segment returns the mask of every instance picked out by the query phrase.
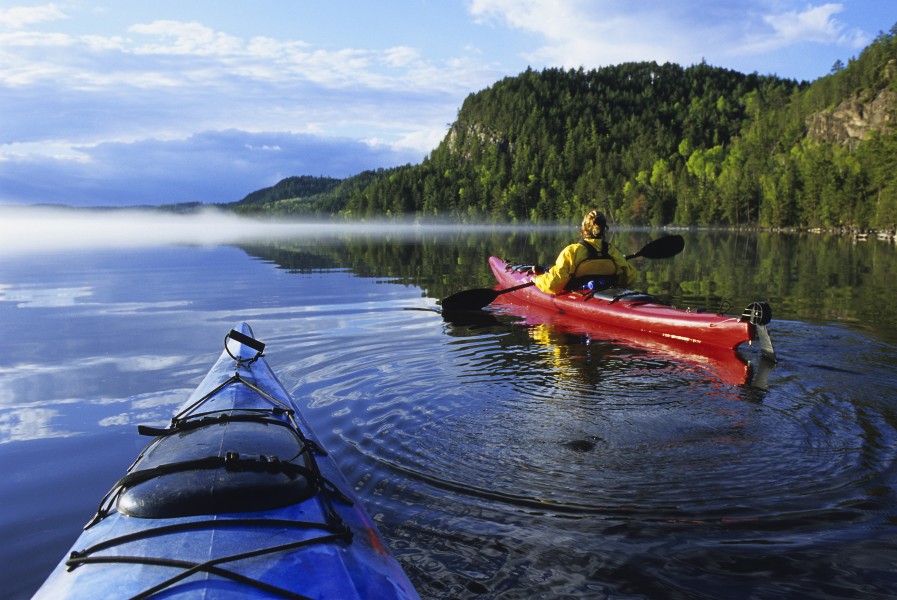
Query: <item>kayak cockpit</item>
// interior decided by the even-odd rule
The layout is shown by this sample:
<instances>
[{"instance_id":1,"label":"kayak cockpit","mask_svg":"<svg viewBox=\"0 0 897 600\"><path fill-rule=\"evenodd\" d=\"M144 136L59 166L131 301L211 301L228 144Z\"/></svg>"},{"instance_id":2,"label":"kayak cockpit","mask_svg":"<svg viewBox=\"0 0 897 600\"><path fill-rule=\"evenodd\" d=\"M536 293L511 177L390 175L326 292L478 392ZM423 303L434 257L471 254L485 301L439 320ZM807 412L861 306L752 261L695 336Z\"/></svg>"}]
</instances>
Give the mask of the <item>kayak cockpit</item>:
<instances>
[{"instance_id":1,"label":"kayak cockpit","mask_svg":"<svg viewBox=\"0 0 897 600\"><path fill-rule=\"evenodd\" d=\"M119 482L122 490L115 505L118 511L129 516L145 518L172 518L206 514L263 511L299 503L315 495L319 488L306 460L304 444L287 425L277 420L256 417L251 420L205 419L207 424L175 434L158 437L137 462L133 471Z\"/></svg>"},{"instance_id":2,"label":"kayak cockpit","mask_svg":"<svg viewBox=\"0 0 897 600\"><path fill-rule=\"evenodd\" d=\"M299 504L322 492L341 495L319 472L314 455L322 452L319 446L304 434L296 421L293 409L274 392L262 389L249 367L262 356L264 344L233 329L225 339L225 351L235 362L236 372L194 400L173 418L168 428L139 426L139 434L155 436L127 472L106 495L88 528L105 518L113 509L130 517L153 519L170 519L195 516L266 511Z\"/></svg>"}]
</instances>

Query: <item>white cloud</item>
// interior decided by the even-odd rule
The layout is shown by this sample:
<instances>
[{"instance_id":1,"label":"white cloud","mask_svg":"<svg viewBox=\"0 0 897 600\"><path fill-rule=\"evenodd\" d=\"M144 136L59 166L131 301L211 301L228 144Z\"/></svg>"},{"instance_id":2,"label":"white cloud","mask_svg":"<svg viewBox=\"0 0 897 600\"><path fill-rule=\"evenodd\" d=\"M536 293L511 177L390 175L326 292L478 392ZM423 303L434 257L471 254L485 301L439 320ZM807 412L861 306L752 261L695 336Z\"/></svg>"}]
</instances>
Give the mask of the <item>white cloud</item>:
<instances>
[{"instance_id":1,"label":"white cloud","mask_svg":"<svg viewBox=\"0 0 897 600\"><path fill-rule=\"evenodd\" d=\"M25 30L0 32L0 112L4 119L4 138L0 144L0 202L55 202L89 204L235 200L256 189L273 184L274 174L348 176L369 169L419 161L433 146L422 146L443 135L442 123L452 116L466 93L492 81L495 73L475 63L451 60L438 65L410 46L391 46L384 49L316 48L298 39L279 40L262 36L240 38L193 21L155 20L129 27L125 35L89 35ZM360 140L380 139L376 146Z\"/></svg>"},{"instance_id":2,"label":"white cloud","mask_svg":"<svg viewBox=\"0 0 897 600\"><path fill-rule=\"evenodd\" d=\"M231 85L235 80L246 86L259 85L295 86L298 81L314 82L335 88L358 87L396 91L421 90L457 93L485 83L493 74L479 66L449 61L436 63L426 60L419 49L406 46L393 46L380 50L345 47L332 49L315 48L301 40L279 40L263 36L243 38L219 31L195 21L158 20L128 27L129 36L75 35L59 32L13 31L0 34L0 83L22 86L46 82L65 88L89 83L93 87L129 87L144 88L154 86L189 88L199 83L207 85ZM416 74L424 74L426 79L420 80Z\"/></svg>"},{"instance_id":3,"label":"white cloud","mask_svg":"<svg viewBox=\"0 0 897 600\"><path fill-rule=\"evenodd\" d=\"M151 23L134 25L129 28L130 32L157 37L157 42L133 47L135 54L164 54L206 56L230 56L244 53L244 43L240 38L222 33L196 22L182 22L170 20L158 20Z\"/></svg>"},{"instance_id":4,"label":"white cloud","mask_svg":"<svg viewBox=\"0 0 897 600\"><path fill-rule=\"evenodd\" d=\"M472 0L469 5L470 14L482 24L507 26L537 35L546 43L528 55L530 59L548 65L588 68L630 61L656 60L692 64L706 57L716 64L722 58L753 55L805 43L832 44L852 49L863 47L871 40L858 29L849 29L834 17L845 9L841 4L806 5L789 2L760 0L732 5L706 0L678 4L648 0L621 3L608 0Z\"/></svg>"},{"instance_id":5,"label":"white cloud","mask_svg":"<svg viewBox=\"0 0 897 600\"><path fill-rule=\"evenodd\" d=\"M588 2L581 0L529 0L519 3L512 0L474 0L470 6L471 14L482 23L502 24L539 35L547 42L527 57L539 64L574 68L580 66L588 68L624 62L648 60L686 62L695 54L694 30L684 29L678 21L683 18L679 10L668 4L662 9L645 2L630 2L623 4L608 1Z\"/></svg>"},{"instance_id":6,"label":"white cloud","mask_svg":"<svg viewBox=\"0 0 897 600\"><path fill-rule=\"evenodd\" d=\"M842 4L829 3L818 6L809 6L802 11L788 11L764 16L763 21L773 30L766 35L745 45L745 50L766 51L786 46L808 42L823 44L834 44L853 49L863 47L871 41L866 35L857 29L848 30L846 26L834 17L845 9Z\"/></svg>"},{"instance_id":7,"label":"white cloud","mask_svg":"<svg viewBox=\"0 0 897 600\"><path fill-rule=\"evenodd\" d=\"M295 89L304 85L318 85L330 90L360 95L370 90L398 93L419 92L461 95L490 81L495 73L476 64L447 61L436 63L426 60L418 49L405 46L394 46L381 50L367 50L348 47L332 49L313 48L301 40L280 41L267 37L242 38L215 30L198 22L160 21L131 26L128 31L132 37L91 35L81 36L53 32L17 31L0 34L0 85L22 87L46 84L61 90L84 90L114 94L131 89L166 89L189 95L204 90L217 90L219 98L235 98L241 90L261 89L259 94L280 105L296 101Z\"/></svg>"},{"instance_id":8,"label":"white cloud","mask_svg":"<svg viewBox=\"0 0 897 600\"><path fill-rule=\"evenodd\" d=\"M43 22L58 20L67 18L66 14L55 4L48 4L48 5L32 7L20 7L0 8L0 27L17 29Z\"/></svg>"},{"instance_id":9,"label":"white cloud","mask_svg":"<svg viewBox=\"0 0 897 600\"><path fill-rule=\"evenodd\" d=\"M411 65L418 64L421 60L421 54L417 49L404 46L398 46L386 50L384 58L384 62L389 66L395 68L399 68Z\"/></svg>"},{"instance_id":10,"label":"white cloud","mask_svg":"<svg viewBox=\"0 0 897 600\"><path fill-rule=\"evenodd\" d=\"M420 152L421 149L426 149L428 154L430 150L436 148L445 137L447 130L446 126L435 123L432 128L425 128L409 132L390 145L398 151L406 150L412 153L407 162L416 163L424 156ZM368 140L368 142L375 147L383 142L374 139Z\"/></svg>"}]
</instances>

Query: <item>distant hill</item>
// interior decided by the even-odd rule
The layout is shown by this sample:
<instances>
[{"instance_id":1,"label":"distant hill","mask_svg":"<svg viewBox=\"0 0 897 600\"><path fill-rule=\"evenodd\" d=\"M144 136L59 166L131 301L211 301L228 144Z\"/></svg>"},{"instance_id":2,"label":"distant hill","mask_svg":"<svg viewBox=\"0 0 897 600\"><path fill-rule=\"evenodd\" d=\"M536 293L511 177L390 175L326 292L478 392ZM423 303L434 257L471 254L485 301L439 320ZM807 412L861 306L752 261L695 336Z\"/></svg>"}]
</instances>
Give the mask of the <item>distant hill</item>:
<instances>
[{"instance_id":1,"label":"distant hill","mask_svg":"<svg viewBox=\"0 0 897 600\"><path fill-rule=\"evenodd\" d=\"M243 213L257 212L261 210L274 211L283 203L301 203L313 201L325 193L331 191L341 183L340 179L326 177L294 176L283 179L273 186L250 193L240 201L226 206Z\"/></svg>"},{"instance_id":2,"label":"distant hill","mask_svg":"<svg viewBox=\"0 0 897 600\"><path fill-rule=\"evenodd\" d=\"M331 217L343 211L348 198L364 189L389 171L382 169L375 171L366 171L343 180L334 178L305 176L285 178L273 186L250 193L242 200L221 206L240 214L271 214L275 215Z\"/></svg>"},{"instance_id":3,"label":"distant hill","mask_svg":"<svg viewBox=\"0 0 897 600\"><path fill-rule=\"evenodd\" d=\"M403 215L448 218L461 222L501 221L508 222L577 221L587 207L598 206L616 223L638 225L726 225L731 226L897 228L897 136L893 127L897 105L897 26L888 34L882 34L858 56L813 83L736 72L703 64L688 67L650 62L632 63L592 70L531 69L467 97L445 138L421 164L363 173L342 181L325 178L291 178L248 196L234 206L235 210L330 216L353 219Z\"/></svg>"}]
</instances>

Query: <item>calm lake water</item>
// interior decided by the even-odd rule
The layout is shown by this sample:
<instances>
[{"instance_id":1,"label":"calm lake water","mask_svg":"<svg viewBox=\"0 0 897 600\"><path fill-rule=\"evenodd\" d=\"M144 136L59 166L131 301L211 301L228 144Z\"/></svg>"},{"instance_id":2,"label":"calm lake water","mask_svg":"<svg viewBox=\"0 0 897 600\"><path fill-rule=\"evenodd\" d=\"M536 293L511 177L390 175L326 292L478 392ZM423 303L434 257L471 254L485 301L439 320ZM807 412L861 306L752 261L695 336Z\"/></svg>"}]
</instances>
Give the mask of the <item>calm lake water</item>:
<instances>
[{"instance_id":1,"label":"calm lake water","mask_svg":"<svg viewBox=\"0 0 897 600\"><path fill-rule=\"evenodd\" d=\"M136 434L137 424L163 424L215 361L230 326L246 320L268 346L267 357L375 519L423 598L893 598L897 592L897 318L891 304L897 285L897 247L877 240L858 242L834 236L683 232L687 249L673 260L638 262L640 287L678 305L737 313L752 300L769 300L774 312L770 330L780 360L772 368L756 363L742 382L723 377L713 362L631 345L565 323L520 318L511 307L496 307L469 322L448 322L440 314L437 299L466 288L493 286L486 262L491 253L520 262L549 262L574 233L566 229L469 231L415 227L353 229L163 220L116 216L110 229L54 222L47 240L7 226L0 252L0 318L6 349L0 356L0 587L5 598L28 598L69 548L101 498L147 442ZM617 231L612 239L626 252L633 252L661 232Z\"/></svg>"}]
</instances>

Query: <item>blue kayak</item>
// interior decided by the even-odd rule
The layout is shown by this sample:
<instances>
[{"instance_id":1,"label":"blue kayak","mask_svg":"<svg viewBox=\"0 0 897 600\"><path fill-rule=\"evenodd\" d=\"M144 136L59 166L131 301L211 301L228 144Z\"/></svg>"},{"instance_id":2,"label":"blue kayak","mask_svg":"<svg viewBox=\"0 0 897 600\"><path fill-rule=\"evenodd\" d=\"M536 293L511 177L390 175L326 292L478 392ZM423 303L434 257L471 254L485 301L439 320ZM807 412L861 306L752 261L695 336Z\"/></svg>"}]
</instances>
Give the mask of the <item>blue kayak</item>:
<instances>
[{"instance_id":1,"label":"blue kayak","mask_svg":"<svg viewBox=\"0 0 897 600\"><path fill-rule=\"evenodd\" d=\"M140 433L154 437L124 476L107 493L70 552L55 569L34 597L47 599L180 598L222 599L226 598L407 599L419 597L352 490L319 443L292 400L263 357L264 344L256 340L245 322L225 336L225 350L202 382L165 428L139 427Z\"/></svg>"}]
</instances>

